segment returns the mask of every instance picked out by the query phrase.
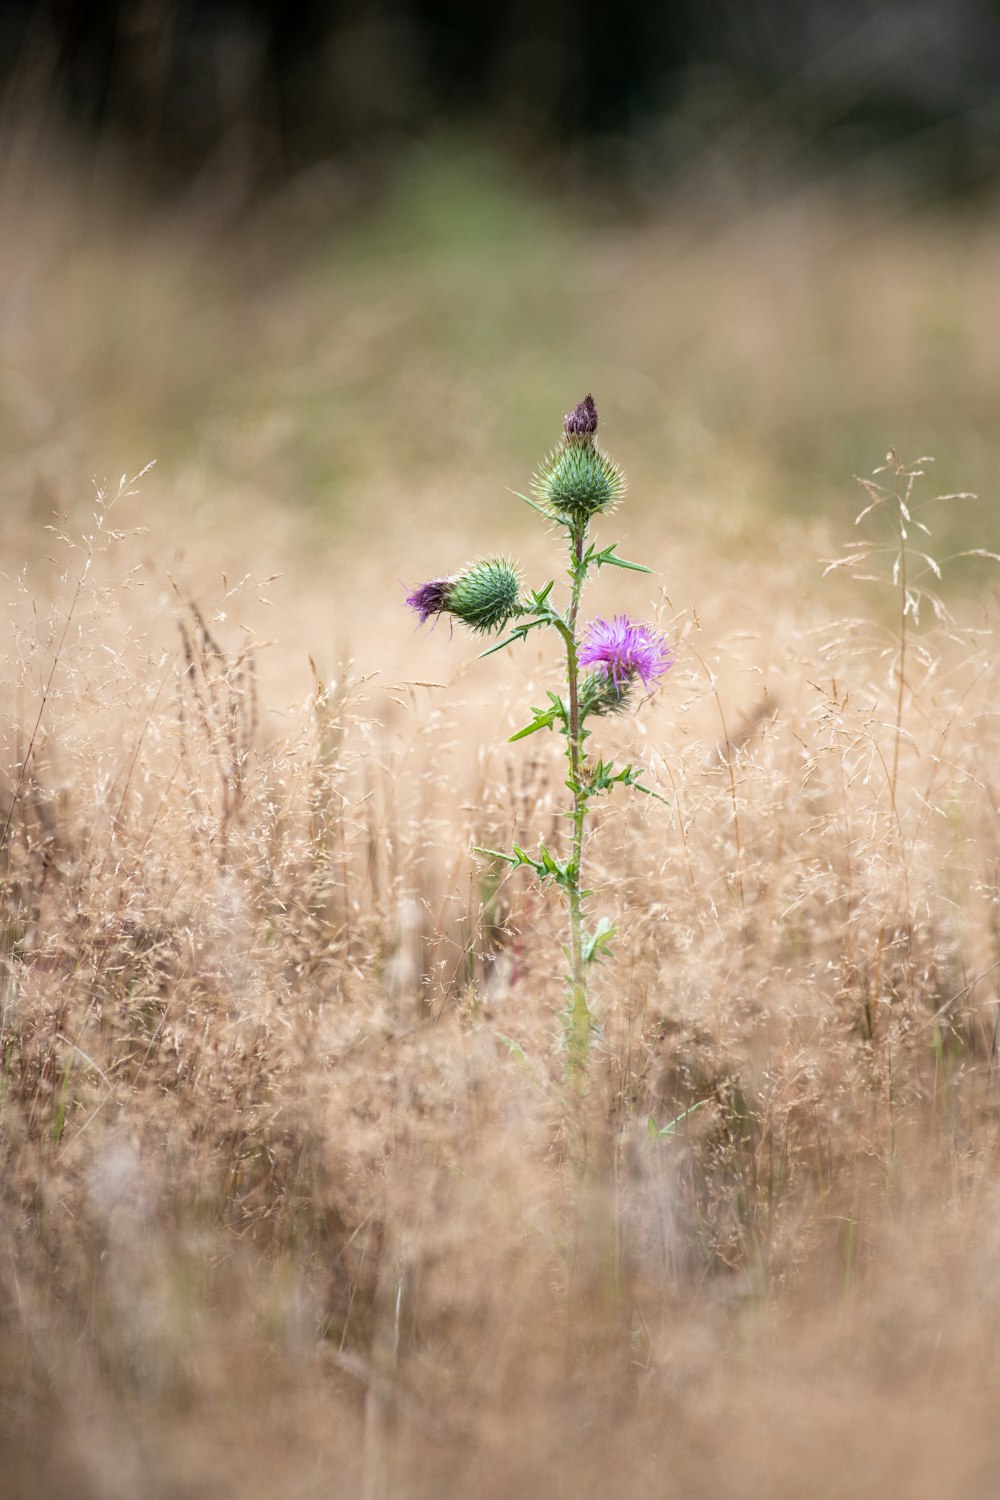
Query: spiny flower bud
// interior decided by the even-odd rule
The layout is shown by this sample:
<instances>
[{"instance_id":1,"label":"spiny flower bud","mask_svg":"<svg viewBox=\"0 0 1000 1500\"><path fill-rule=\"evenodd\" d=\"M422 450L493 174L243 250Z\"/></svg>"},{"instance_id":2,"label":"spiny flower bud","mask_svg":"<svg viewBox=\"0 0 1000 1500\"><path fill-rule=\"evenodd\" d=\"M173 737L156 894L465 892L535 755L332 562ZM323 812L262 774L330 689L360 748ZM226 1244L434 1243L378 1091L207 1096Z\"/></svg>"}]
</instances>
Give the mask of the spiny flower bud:
<instances>
[{"instance_id":1,"label":"spiny flower bud","mask_svg":"<svg viewBox=\"0 0 1000 1500\"><path fill-rule=\"evenodd\" d=\"M482 561L467 568L453 582L447 607L473 631L484 633L503 627L520 606L520 579L516 568L510 559L496 558Z\"/></svg>"},{"instance_id":2,"label":"spiny flower bud","mask_svg":"<svg viewBox=\"0 0 1000 1500\"><path fill-rule=\"evenodd\" d=\"M569 522L579 524L597 513L607 511L624 493L626 486L625 476L615 463L597 446L595 436L598 424L598 415L593 396L589 394L564 418L564 438L535 475L532 488L538 499Z\"/></svg>"},{"instance_id":3,"label":"spiny flower bud","mask_svg":"<svg viewBox=\"0 0 1000 1500\"><path fill-rule=\"evenodd\" d=\"M628 677L617 683L613 676L601 670L594 670L583 676L579 684L579 705L581 721L592 716L607 716L622 713L627 706L632 683Z\"/></svg>"},{"instance_id":4,"label":"spiny flower bud","mask_svg":"<svg viewBox=\"0 0 1000 1500\"><path fill-rule=\"evenodd\" d=\"M507 558L493 558L476 563L447 579L433 580L420 586L407 597L406 604L417 612L422 625L433 615L449 613L461 620L473 632L485 634L503 627L520 608L520 577L513 563Z\"/></svg>"}]
</instances>

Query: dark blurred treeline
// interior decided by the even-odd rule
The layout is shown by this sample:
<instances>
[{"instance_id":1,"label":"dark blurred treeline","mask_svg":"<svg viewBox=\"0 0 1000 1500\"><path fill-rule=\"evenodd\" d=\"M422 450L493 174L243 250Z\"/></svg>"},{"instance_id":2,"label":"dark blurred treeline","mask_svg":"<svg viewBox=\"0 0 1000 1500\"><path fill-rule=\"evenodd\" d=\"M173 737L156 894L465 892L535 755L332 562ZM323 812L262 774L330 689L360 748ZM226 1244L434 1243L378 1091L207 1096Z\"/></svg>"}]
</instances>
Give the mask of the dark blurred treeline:
<instances>
[{"instance_id":1,"label":"dark blurred treeline","mask_svg":"<svg viewBox=\"0 0 1000 1500\"><path fill-rule=\"evenodd\" d=\"M88 141L111 142L155 184L183 180L214 160L225 164L252 190L334 157L376 162L430 131L468 126L522 159L568 161L642 193L702 164L734 141L793 159L808 172L814 160L861 161L901 147L894 160L934 189L972 191L990 185L1000 160L1000 20L995 0L680 0L612 4L586 0L357 0L284 4L278 0L4 0L0 7L0 85L5 125L31 119Z\"/></svg>"}]
</instances>

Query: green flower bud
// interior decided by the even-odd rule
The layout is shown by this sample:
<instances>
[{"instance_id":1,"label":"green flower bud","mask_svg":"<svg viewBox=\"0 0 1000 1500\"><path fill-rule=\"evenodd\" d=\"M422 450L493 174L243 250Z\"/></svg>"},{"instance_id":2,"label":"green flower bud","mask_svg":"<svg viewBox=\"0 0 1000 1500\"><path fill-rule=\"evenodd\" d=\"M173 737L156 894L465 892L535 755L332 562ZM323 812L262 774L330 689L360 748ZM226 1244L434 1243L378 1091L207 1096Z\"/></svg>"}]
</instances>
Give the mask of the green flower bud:
<instances>
[{"instance_id":1,"label":"green flower bud","mask_svg":"<svg viewBox=\"0 0 1000 1500\"><path fill-rule=\"evenodd\" d=\"M597 411L592 396L588 395L564 420L564 439L542 465L533 480L533 491L540 501L569 522L580 524L596 514L610 509L626 490L625 476L615 463L596 444L596 434L598 422Z\"/></svg>"},{"instance_id":2,"label":"green flower bud","mask_svg":"<svg viewBox=\"0 0 1000 1500\"><path fill-rule=\"evenodd\" d=\"M617 682L611 674L600 671L592 671L582 677L579 684L579 704L581 720L591 716L609 716L623 712L626 707L632 684L627 678Z\"/></svg>"},{"instance_id":3,"label":"green flower bud","mask_svg":"<svg viewBox=\"0 0 1000 1500\"><path fill-rule=\"evenodd\" d=\"M474 632L485 634L503 627L512 616L519 612L521 580L511 559L493 558L472 565L449 581L446 608Z\"/></svg>"}]
</instances>

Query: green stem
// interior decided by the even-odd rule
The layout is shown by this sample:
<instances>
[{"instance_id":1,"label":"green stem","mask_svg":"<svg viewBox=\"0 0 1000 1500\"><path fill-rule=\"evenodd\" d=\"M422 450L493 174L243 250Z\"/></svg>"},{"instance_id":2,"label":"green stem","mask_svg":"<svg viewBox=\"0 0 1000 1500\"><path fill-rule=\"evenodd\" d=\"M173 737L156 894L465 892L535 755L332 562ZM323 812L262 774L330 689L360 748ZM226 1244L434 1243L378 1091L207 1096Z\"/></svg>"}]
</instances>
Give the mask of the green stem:
<instances>
[{"instance_id":1,"label":"green stem","mask_svg":"<svg viewBox=\"0 0 1000 1500\"><path fill-rule=\"evenodd\" d=\"M571 558L570 565L571 600L566 622L567 677L569 718L567 751L573 800L571 854L569 863L570 879L568 886L570 981L567 1029L569 1075L580 1081L587 1062L592 1019L587 1000L583 953L582 856L587 799L582 784L582 728L579 699L577 648L577 623L585 570L583 559L587 525L585 521L570 531Z\"/></svg>"}]
</instances>

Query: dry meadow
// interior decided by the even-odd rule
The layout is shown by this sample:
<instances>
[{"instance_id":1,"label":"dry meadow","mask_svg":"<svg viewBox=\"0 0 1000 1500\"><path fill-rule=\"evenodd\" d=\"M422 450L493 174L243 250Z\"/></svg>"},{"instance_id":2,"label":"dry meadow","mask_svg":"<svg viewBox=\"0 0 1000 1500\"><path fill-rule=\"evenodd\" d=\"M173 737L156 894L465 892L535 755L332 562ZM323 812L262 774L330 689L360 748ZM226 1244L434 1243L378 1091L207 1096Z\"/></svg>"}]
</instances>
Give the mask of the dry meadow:
<instances>
[{"instance_id":1,"label":"dry meadow","mask_svg":"<svg viewBox=\"0 0 1000 1500\"><path fill-rule=\"evenodd\" d=\"M997 218L933 214L876 195L796 194L746 218L683 202L642 227L579 219L454 162L417 170L387 207L331 229L291 195L236 236L201 204L139 212L108 185L7 162L0 370L3 637L0 982L0 1474L10 1497L479 1500L994 1495L1000 1482L1000 1096L997 1075L1000 741L995 562L996 545ZM587 388L599 398L604 443L630 475L631 493L600 533L655 571L600 579L591 610L625 608L665 630L678 659L656 695L600 732L665 801L618 795L603 806L589 848L592 911L615 918L619 937L594 986L601 1023L584 1098L565 1084L560 1038L563 918L553 896L481 859L472 847L565 838L556 737L506 744L557 665L534 642L484 662L460 630L415 631L405 589L494 548L515 552L536 585L557 565L554 544L515 497ZM906 473L860 487L891 445L916 467L903 575L894 560Z\"/></svg>"}]
</instances>

